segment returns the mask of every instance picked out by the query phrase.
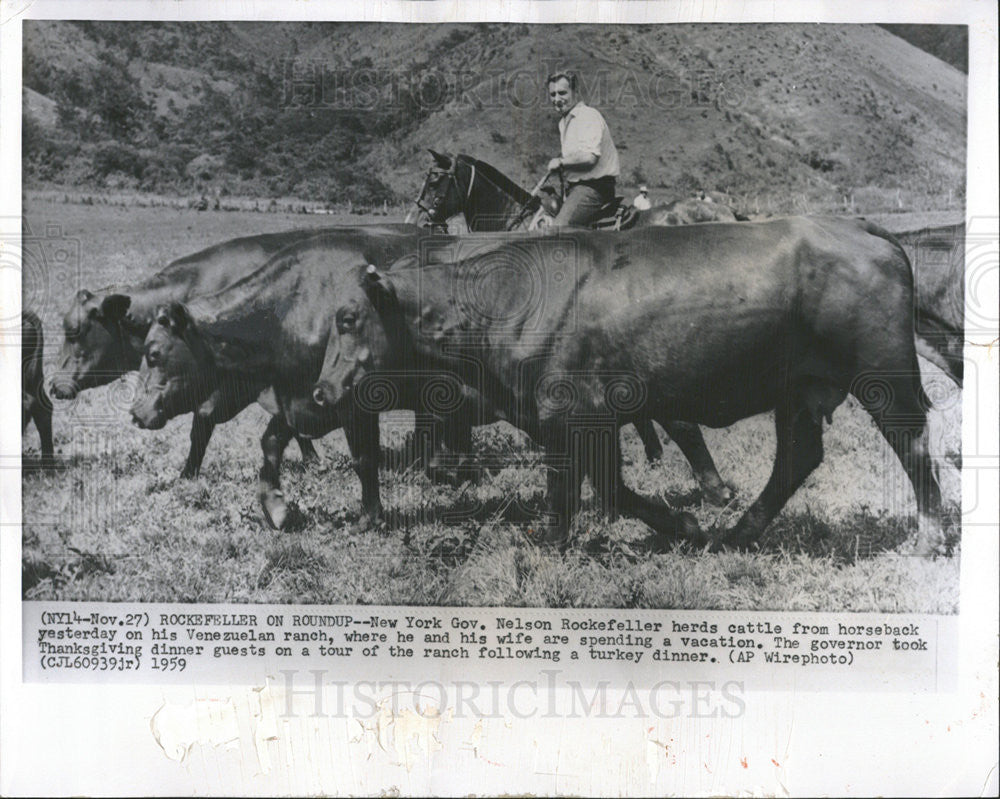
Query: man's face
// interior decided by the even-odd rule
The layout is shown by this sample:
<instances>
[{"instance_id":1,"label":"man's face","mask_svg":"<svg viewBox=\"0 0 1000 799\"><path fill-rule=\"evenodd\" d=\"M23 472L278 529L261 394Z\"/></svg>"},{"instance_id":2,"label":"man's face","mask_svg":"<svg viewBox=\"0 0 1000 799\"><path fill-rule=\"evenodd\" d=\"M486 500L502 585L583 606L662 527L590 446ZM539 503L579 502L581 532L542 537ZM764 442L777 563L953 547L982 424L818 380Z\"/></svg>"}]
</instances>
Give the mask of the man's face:
<instances>
[{"instance_id":1,"label":"man's face","mask_svg":"<svg viewBox=\"0 0 1000 799\"><path fill-rule=\"evenodd\" d=\"M562 116L570 111L576 103L576 98L575 93L571 87L568 78L561 78L548 85L549 97L553 105Z\"/></svg>"}]
</instances>

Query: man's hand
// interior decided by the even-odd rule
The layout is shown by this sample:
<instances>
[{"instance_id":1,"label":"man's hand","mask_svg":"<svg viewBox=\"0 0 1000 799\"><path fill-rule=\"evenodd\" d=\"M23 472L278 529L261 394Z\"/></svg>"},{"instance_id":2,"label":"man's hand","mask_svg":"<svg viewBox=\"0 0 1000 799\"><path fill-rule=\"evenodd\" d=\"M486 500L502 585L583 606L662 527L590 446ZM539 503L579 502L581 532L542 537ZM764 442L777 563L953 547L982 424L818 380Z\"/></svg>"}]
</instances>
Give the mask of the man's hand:
<instances>
[{"instance_id":1,"label":"man's hand","mask_svg":"<svg viewBox=\"0 0 1000 799\"><path fill-rule=\"evenodd\" d=\"M562 158L557 157L550 160L547 167L547 172L555 172L563 167L563 162Z\"/></svg>"}]
</instances>

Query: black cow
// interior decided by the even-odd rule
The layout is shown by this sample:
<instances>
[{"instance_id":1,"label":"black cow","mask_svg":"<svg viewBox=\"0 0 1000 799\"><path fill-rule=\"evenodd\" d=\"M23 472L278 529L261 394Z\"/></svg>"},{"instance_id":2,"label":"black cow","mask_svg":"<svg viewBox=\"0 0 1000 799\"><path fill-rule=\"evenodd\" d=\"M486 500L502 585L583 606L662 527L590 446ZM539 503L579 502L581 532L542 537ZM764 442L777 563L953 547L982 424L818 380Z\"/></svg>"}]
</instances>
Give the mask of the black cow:
<instances>
[{"instance_id":1,"label":"black cow","mask_svg":"<svg viewBox=\"0 0 1000 799\"><path fill-rule=\"evenodd\" d=\"M317 392L349 418L365 511L373 520L381 515L375 459L378 429L357 403L367 381L408 368L449 373L475 387L494 410L543 444L550 459L548 509L558 520L553 538L564 542L569 520L578 507L582 477L588 474L608 510L636 516L662 533L682 536L700 544L706 540L692 518L635 494L622 483L618 437L609 433L616 425L644 414L658 420L678 419L718 427L774 409L777 435L776 461L767 487L736 525L712 543L742 547L752 544L823 457L822 424L850 391L866 408L900 460L915 489L920 521L919 549L927 550L940 529L940 498L927 448L926 407L914 345L913 277L905 254L889 234L864 221L833 218L790 218L770 222L645 229L615 234L576 232L533 240L530 255L523 241L456 264L418 269L360 270L354 290L342 297ZM536 263L515 280L516 264Z\"/></svg>"},{"instance_id":2,"label":"black cow","mask_svg":"<svg viewBox=\"0 0 1000 799\"><path fill-rule=\"evenodd\" d=\"M41 454L44 462L50 462L54 455L52 432L52 403L45 390L42 359L43 359L44 340L41 319L32 311L23 311L22 316L22 336L21 341L22 363L22 433L26 430L28 423L34 421L40 440Z\"/></svg>"},{"instance_id":3,"label":"black cow","mask_svg":"<svg viewBox=\"0 0 1000 799\"><path fill-rule=\"evenodd\" d=\"M62 350L61 369L52 379L51 391L57 399L73 399L79 391L108 384L126 373L141 368L144 341L158 305L175 301L187 301L195 297L219 291L246 277L280 251L296 243L322 236L349 236L358 228L305 229L239 238L219 244L174 261L151 277L133 286L104 290L95 294L85 289L77 292L63 320L65 340ZM189 453L181 472L182 477L189 478L198 475L214 425L196 414L191 428ZM415 232L409 225L384 225L372 229L392 235ZM297 439L305 461L316 457L315 449L308 439Z\"/></svg>"}]
</instances>

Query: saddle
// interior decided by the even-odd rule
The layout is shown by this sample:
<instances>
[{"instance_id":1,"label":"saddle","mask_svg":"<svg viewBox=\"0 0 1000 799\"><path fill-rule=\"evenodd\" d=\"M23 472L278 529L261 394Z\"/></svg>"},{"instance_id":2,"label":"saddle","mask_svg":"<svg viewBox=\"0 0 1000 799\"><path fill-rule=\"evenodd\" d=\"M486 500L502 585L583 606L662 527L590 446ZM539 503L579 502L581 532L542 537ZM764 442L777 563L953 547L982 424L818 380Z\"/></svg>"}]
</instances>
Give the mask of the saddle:
<instances>
[{"instance_id":1,"label":"saddle","mask_svg":"<svg viewBox=\"0 0 1000 799\"><path fill-rule=\"evenodd\" d=\"M643 212L626 203L624 196L616 196L613 200L603 205L599 210L597 219L589 224L591 229L606 230L628 230L636 225ZM552 187L544 187L539 196L542 205L554 218L558 213L562 205L562 199Z\"/></svg>"}]
</instances>

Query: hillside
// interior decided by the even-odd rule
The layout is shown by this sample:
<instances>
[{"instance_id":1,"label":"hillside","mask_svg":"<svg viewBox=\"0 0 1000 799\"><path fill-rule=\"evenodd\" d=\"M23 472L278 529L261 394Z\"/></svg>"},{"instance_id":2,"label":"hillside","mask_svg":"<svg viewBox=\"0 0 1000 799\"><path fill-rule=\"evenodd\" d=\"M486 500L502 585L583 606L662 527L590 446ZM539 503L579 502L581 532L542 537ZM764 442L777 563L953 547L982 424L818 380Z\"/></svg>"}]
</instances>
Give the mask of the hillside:
<instances>
[{"instance_id":1,"label":"hillside","mask_svg":"<svg viewBox=\"0 0 1000 799\"><path fill-rule=\"evenodd\" d=\"M891 33L902 38L917 47L952 65L964 73L968 73L968 27L960 25L896 24L883 24L882 27Z\"/></svg>"},{"instance_id":2,"label":"hillside","mask_svg":"<svg viewBox=\"0 0 1000 799\"><path fill-rule=\"evenodd\" d=\"M650 183L664 199L700 188L723 191L778 211L866 194L919 210L962 202L965 164L966 77L959 69L878 26L806 25L654 25L617 26L469 24L440 26L358 23L119 23L25 22L25 182L30 186L63 185L173 192L215 192L375 202L413 197L428 163L426 147L481 156L526 185L537 178L545 161L559 150L556 129L541 83L555 65L570 64L581 73L590 102L605 114L622 154L623 184Z\"/></svg>"}]
</instances>

